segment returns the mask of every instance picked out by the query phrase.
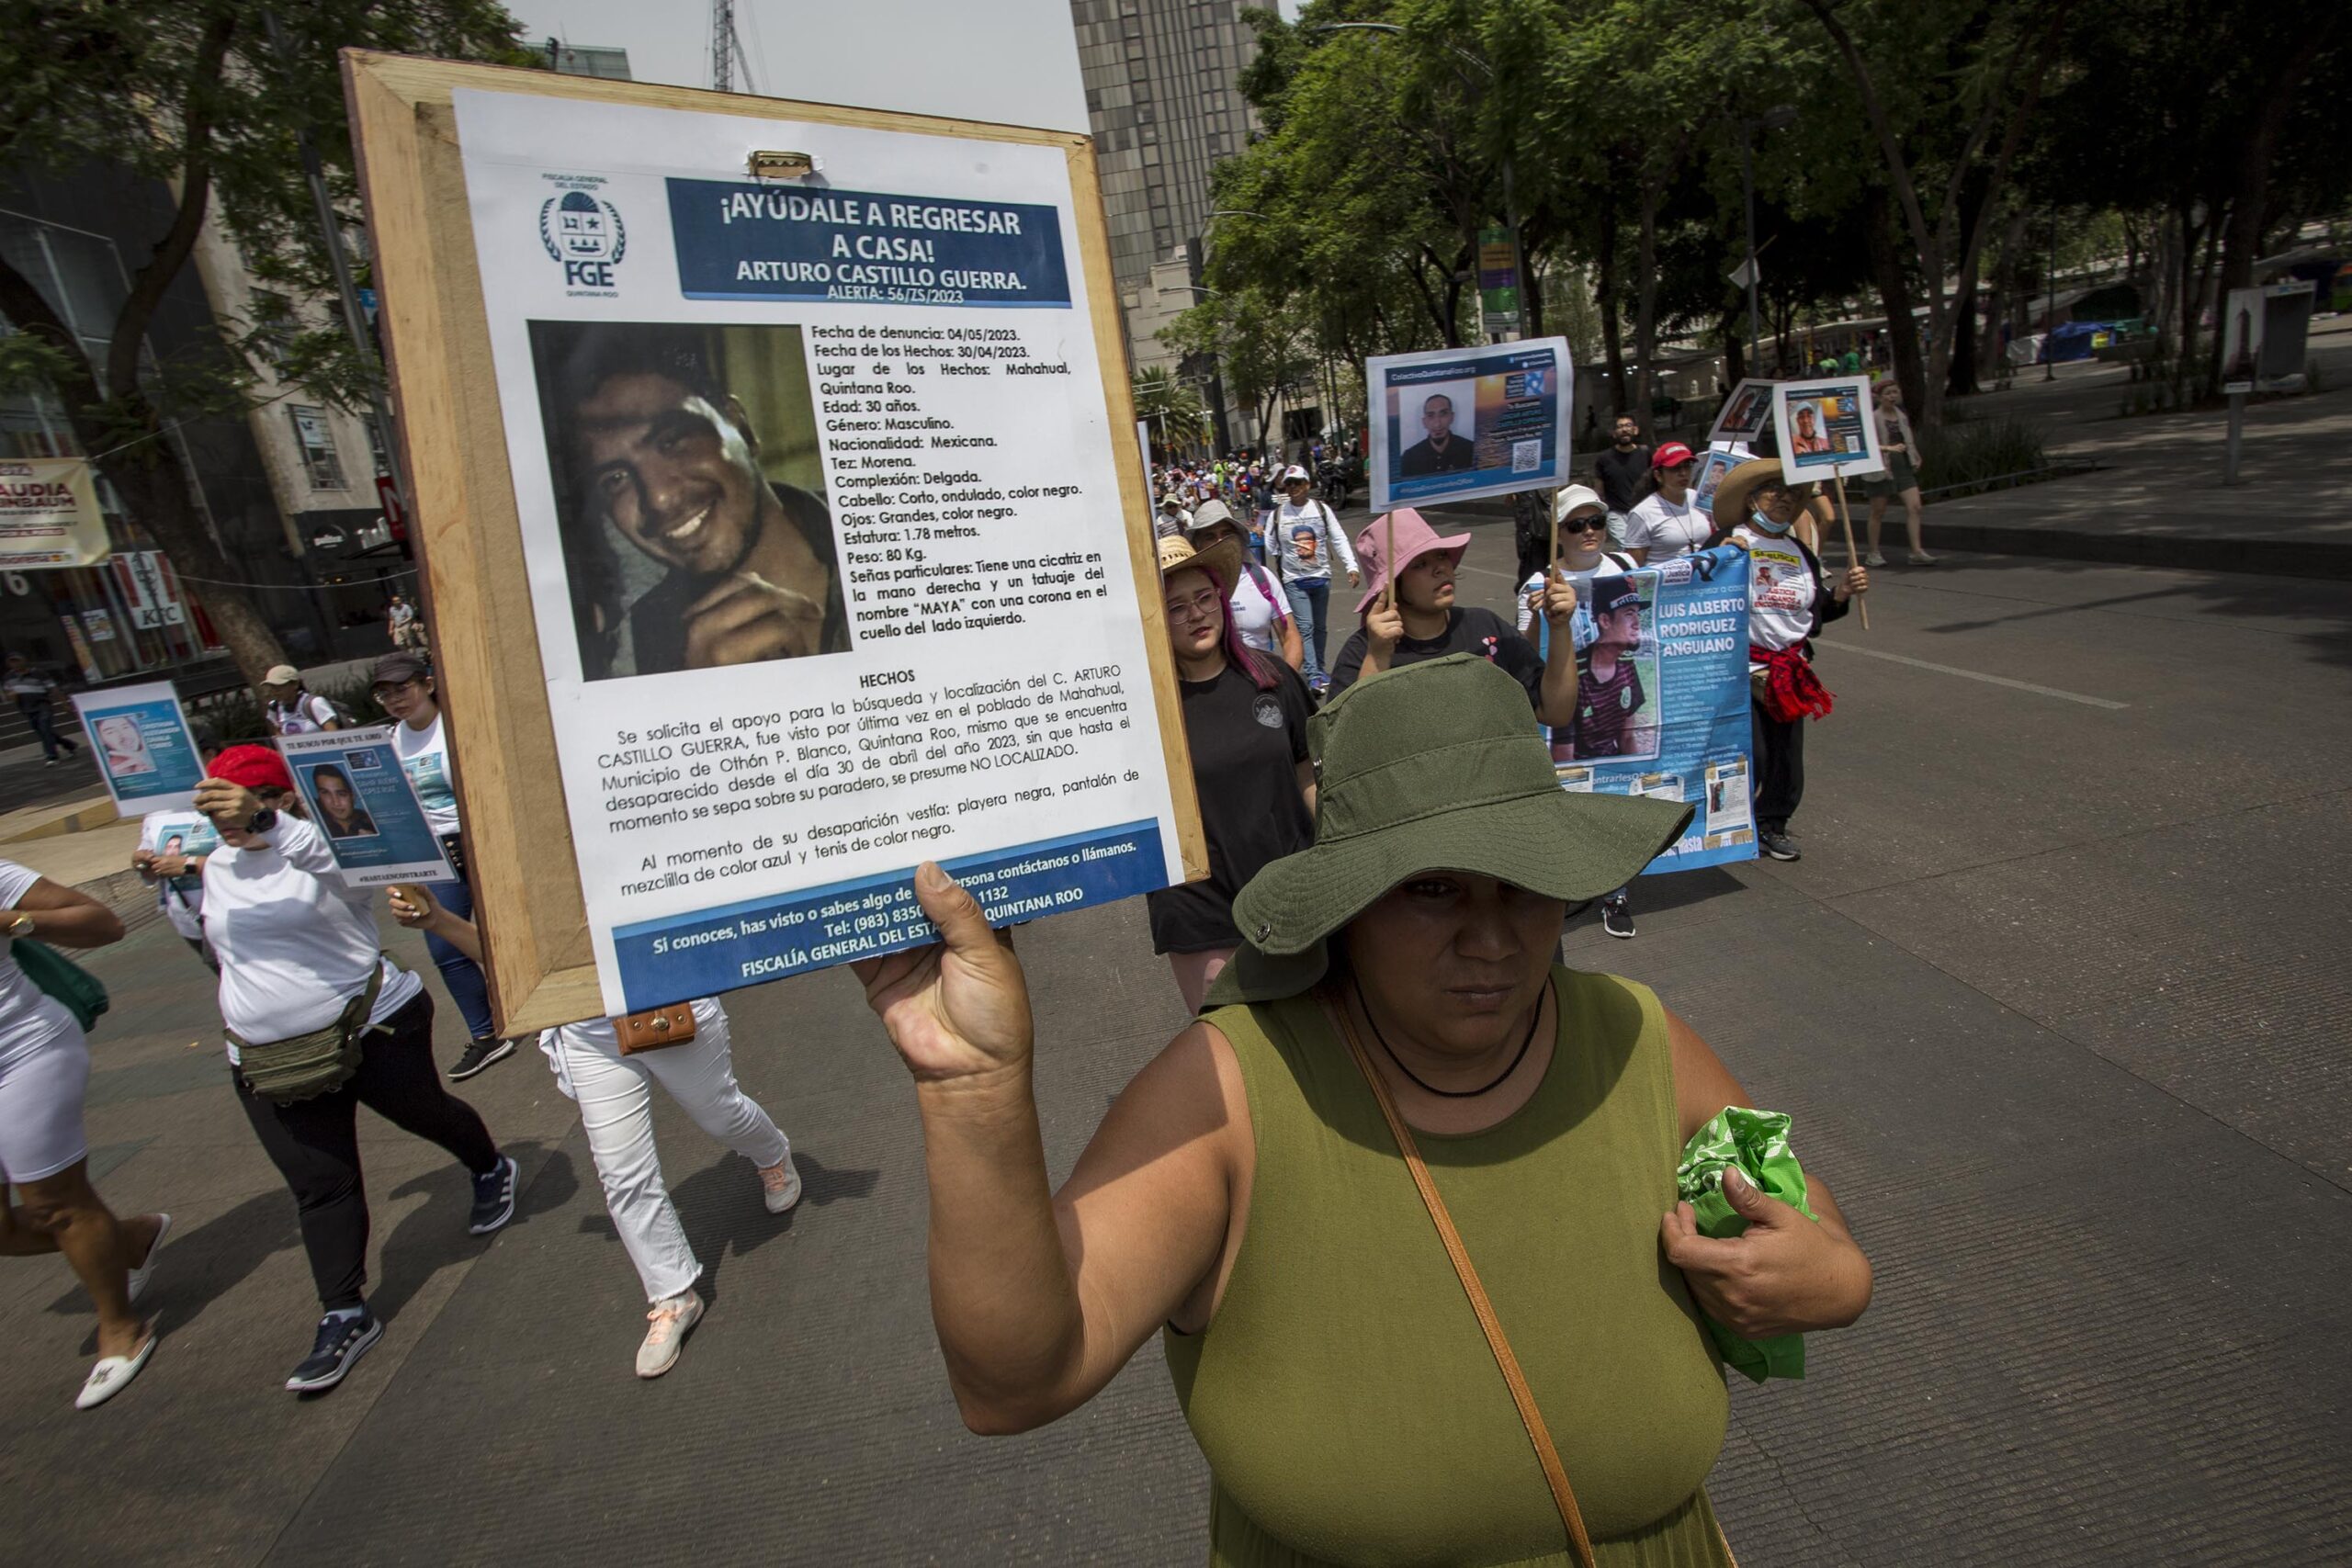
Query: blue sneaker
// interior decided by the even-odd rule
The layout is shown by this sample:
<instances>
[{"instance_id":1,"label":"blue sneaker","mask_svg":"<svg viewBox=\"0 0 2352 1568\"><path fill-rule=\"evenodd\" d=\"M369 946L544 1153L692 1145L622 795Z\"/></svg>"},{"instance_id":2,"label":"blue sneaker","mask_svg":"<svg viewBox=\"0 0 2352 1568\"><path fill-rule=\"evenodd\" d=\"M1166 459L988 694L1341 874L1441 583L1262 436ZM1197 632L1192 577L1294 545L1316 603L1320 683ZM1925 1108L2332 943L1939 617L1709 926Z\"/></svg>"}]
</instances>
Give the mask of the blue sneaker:
<instances>
[{"instance_id":1,"label":"blue sneaker","mask_svg":"<svg viewBox=\"0 0 2352 1568\"><path fill-rule=\"evenodd\" d=\"M518 1166L511 1156L501 1156L497 1166L492 1172L473 1177L473 1196L469 1230L474 1235L488 1235L503 1227L512 1217L514 1208Z\"/></svg>"},{"instance_id":2,"label":"blue sneaker","mask_svg":"<svg viewBox=\"0 0 2352 1568\"><path fill-rule=\"evenodd\" d=\"M296 1393L315 1393L333 1388L345 1377L354 1363L382 1337L382 1324L364 1306L356 1316L328 1314L320 1320L312 1351L286 1381L285 1388Z\"/></svg>"}]
</instances>

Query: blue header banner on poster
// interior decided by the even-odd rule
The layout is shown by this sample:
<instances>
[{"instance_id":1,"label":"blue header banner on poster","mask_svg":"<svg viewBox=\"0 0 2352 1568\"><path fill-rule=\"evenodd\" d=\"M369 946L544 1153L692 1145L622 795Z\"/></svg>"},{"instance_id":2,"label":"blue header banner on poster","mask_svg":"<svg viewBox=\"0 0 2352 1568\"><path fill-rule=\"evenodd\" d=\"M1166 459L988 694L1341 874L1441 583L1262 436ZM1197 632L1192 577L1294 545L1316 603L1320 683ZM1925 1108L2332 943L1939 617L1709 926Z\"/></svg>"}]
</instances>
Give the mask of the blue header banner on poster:
<instances>
[{"instance_id":1,"label":"blue header banner on poster","mask_svg":"<svg viewBox=\"0 0 2352 1568\"><path fill-rule=\"evenodd\" d=\"M106 784L118 807L126 814L189 805L205 771L172 683L164 682L76 694L73 699L86 728Z\"/></svg>"},{"instance_id":2,"label":"blue header banner on poster","mask_svg":"<svg viewBox=\"0 0 2352 1568\"><path fill-rule=\"evenodd\" d=\"M1754 859L1758 852L1753 818L1747 559L1737 547L1724 546L1621 574L1598 573L1577 584L1578 699L1574 721L1553 730L1555 765L1564 789L1646 796L1688 803L1696 809L1684 837L1650 863L1651 874Z\"/></svg>"},{"instance_id":3,"label":"blue header banner on poster","mask_svg":"<svg viewBox=\"0 0 2352 1568\"><path fill-rule=\"evenodd\" d=\"M1050 206L828 189L784 189L770 185L674 178L666 181L682 293L690 299L789 299L865 304L1068 308L1070 293L1057 209Z\"/></svg>"},{"instance_id":4,"label":"blue header banner on poster","mask_svg":"<svg viewBox=\"0 0 2352 1568\"><path fill-rule=\"evenodd\" d=\"M324 835L345 885L353 888L456 880L396 750L390 725L280 738L278 743L316 827Z\"/></svg>"},{"instance_id":5,"label":"blue header banner on poster","mask_svg":"<svg viewBox=\"0 0 2352 1568\"><path fill-rule=\"evenodd\" d=\"M1573 395L1573 370L1565 339L1549 338L1502 344L1374 357L1366 363L1372 411L1371 508L1375 515L1400 506L1440 503L1559 486L1566 480Z\"/></svg>"},{"instance_id":6,"label":"blue header banner on poster","mask_svg":"<svg viewBox=\"0 0 2352 1568\"><path fill-rule=\"evenodd\" d=\"M614 929L614 943L628 1006L633 1010L727 990L937 941L939 935L916 901L910 869ZM989 922L1000 927L1152 891L1167 884L1159 826L1148 820L941 863L944 869L976 897Z\"/></svg>"}]
</instances>

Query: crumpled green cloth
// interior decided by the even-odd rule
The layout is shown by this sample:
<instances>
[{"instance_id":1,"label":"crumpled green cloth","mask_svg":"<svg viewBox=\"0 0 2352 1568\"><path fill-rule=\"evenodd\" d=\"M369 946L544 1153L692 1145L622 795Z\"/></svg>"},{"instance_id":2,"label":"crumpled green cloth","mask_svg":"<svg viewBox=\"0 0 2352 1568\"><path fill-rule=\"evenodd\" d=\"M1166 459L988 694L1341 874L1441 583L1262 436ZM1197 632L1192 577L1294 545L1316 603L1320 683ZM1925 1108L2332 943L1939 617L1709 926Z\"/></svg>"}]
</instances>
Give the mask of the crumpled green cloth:
<instances>
[{"instance_id":1,"label":"crumpled green cloth","mask_svg":"<svg viewBox=\"0 0 2352 1568\"><path fill-rule=\"evenodd\" d=\"M1819 1217L1807 1203L1805 1176L1787 1140L1792 1120L1787 1114L1728 1106L1696 1133L1687 1144L1676 1175L1679 1199L1692 1203L1700 1234L1716 1239L1740 1236L1748 1226L1722 1191L1722 1172L1734 1164L1766 1195L1788 1203L1817 1224ZM1802 1380L1804 1370L1804 1336L1795 1333L1758 1340L1745 1339L1709 1316L1704 1325L1725 1362L1757 1383L1775 1376Z\"/></svg>"}]
</instances>

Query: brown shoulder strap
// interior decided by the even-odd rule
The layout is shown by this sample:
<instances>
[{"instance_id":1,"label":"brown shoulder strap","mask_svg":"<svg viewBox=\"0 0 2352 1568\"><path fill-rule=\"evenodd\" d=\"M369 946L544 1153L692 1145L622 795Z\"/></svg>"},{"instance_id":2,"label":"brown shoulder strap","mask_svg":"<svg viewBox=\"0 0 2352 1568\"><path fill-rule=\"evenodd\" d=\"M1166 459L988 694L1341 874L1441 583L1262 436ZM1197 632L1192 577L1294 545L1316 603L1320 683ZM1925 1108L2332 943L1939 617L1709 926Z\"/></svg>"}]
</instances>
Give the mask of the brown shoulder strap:
<instances>
[{"instance_id":1,"label":"brown shoulder strap","mask_svg":"<svg viewBox=\"0 0 2352 1568\"><path fill-rule=\"evenodd\" d=\"M1442 1243L1514 1401L1566 1529L1571 1551L1580 1568L1593 1568L1594 1556L1576 1497L1548 1429L1464 1247L1391 1094L1338 1000L1327 990L1320 998L1327 1015L1367 1081Z\"/></svg>"}]
</instances>

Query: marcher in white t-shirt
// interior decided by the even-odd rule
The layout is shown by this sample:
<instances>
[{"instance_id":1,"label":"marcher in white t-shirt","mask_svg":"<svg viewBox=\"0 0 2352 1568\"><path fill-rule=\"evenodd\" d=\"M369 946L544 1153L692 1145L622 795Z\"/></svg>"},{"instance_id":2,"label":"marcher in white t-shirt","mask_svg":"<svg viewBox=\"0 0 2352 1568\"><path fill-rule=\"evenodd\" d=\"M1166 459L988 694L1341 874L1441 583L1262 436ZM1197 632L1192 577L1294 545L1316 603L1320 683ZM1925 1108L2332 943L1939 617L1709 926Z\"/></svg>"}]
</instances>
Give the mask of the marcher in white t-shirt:
<instances>
[{"instance_id":1,"label":"marcher in white t-shirt","mask_svg":"<svg viewBox=\"0 0 2352 1568\"><path fill-rule=\"evenodd\" d=\"M469 1234L485 1235L503 1226L514 1213L518 1166L499 1150L472 1108L449 1095L434 1070L431 1051L434 1002L420 980L382 953L369 891L344 885L324 835L304 819L283 758L269 747L237 745L213 760L195 803L214 820L222 841L205 867L204 930L222 967L219 995L235 1093L258 1139L296 1197L303 1242L322 1312L311 1351L286 1382L294 1393L315 1393L334 1386L383 1332L364 1299L369 1223L355 1115L363 1103L400 1129L436 1144L459 1160L472 1179ZM248 1050L329 1028L373 988L351 1076L322 1092L285 1101L257 1092L244 1076Z\"/></svg>"},{"instance_id":2,"label":"marcher in white t-shirt","mask_svg":"<svg viewBox=\"0 0 2352 1568\"><path fill-rule=\"evenodd\" d=\"M693 1037L677 1045L624 1055L614 1019L597 1018L544 1031L538 1038L562 1092L577 1103L614 1225L647 1293L649 1327L636 1358L637 1375L650 1379L670 1371L705 1307L691 1287L703 1273L664 1183L653 1121L651 1091L658 1085L708 1136L754 1163L769 1213L783 1214L797 1203L803 1189L786 1137L762 1106L742 1091L734 1076L728 1014L715 998L692 1001ZM400 923L438 937L480 959L478 930L435 903L427 888L392 892L390 906Z\"/></svg>"},{"instance_id":3,"label":"marcher in white t-shirt","mask_svg":"<svg viewBox=\"0 0 2352 1568\"><path fill-rule=\"evenodd\" d=\"M379 660L371 684L371 696L397 723L393 739L402 767L458 880L434 884L436 898L460 919L471 919L475 908L459 829L459 812L444 724L432 675L422 659L413 653L396 652ZM479 964L458 949L428 932L425 943L469 1032L469 1043L449 1073L452 1081L462 1081L513 1053L514 1042L496 1036L486 979Z\"/></svg>"},{"instance_id":4,"label":"marcher in white t-shirt","mask_svg":"<svg viewBox=\"0 0 2352 1568\"><path fill-rule=\"evenodd\" d=\"M1305 646L1284 592L1264 566L1248 558L1245 541L1243 569L1228 601L1235 628L1248 646L1282 658L1294 671L1302 668ZM1221 502L1210 502L1197 513L1187 536L1195 551L1205 552L1226 537L1243 538L1238 523Z\"/></svg>"},{"instance_id":5,"label":"marcher in white t-shirt","mask_svg":"<svg viewBox=\"0 0 2352 1568\"><path fill-rule=\"evenodd\" d=\"M1320 693L1329 686L1325 660L1333 559L1345 570L1350 588L1360 587L1361 574L1354 550L1329 505L1311 494L1312 481L1302 468L1294 466L1283 474L1283 497L1268 516L1268 546L1300 630L1306 659L1302 668L1311 690Z\"/></svg>"},{"instance_id":6,"label":"marcher in white t-shirt","mask_svg":"<svg viewBox=\"0 0 2352 1568\"><path fill-rule=\"evenodd\" d=\"M76 1019L18 965L17 942L33 938L60 946L88 949L114 942L124 935L120 919L91 896L55 883L16 863L0 860L0 1188L15 1187L15 1203L0 1201L0 1254L16 1257L62 1252L97 1309L97 1359L76 1400L77 1408L90 1409L127 1387L153 1354L157 1337L133 1311L171 1221L164 1213L119 1221L89 1181L83 1104L91 1069L87 1042Z\"/></svg>"},{"instance_id":7,"label":"marcher in white t-shirt","mask_svg":"<svg viewBox=\"0 0 2352 1568\"><path fill-rule=\"evenodd\" d=\"M209 818L190 807L151 811L142 818L140 842L132 856L132 866L143 881L156 889L159 908L168 923L217 975L219 964L204 940L201 924L203 868L206 856L220 845L217 831Z\"/></svg>"},{"instance_id":8,"label":"marcher in white t-shirt","mask_svg":"<svg viewBox=\"0 0 2352 1568\"><path fill-rule=\"evenodd\" d=\"M276 735L298 735L343 728L341 716L331 702L304 689L300 672L292 666L280 664L266 671L261 688L266 700L265 715Z\"/></svg>"},{"instance_id":9,"label":"marcher in white t-shirt","mask_svg":"<svg viewBox=\"0 0 2352 1568\"><path fill-rule=\"evenodd\" d=\"M1805 724L1830 712L1833 698L1811 670L1811 640L1825 624L1847 614L1852 595L1867 590L1868 568L1855 564L1834 587L1827 586L1818 558L1795 531L1814 487L1788 484L1777 458L1746 462L1729 472L1717 491L1715 507L1725 526L1722 536L1747 552L1749 573L1749 633L1751 667L1760 677L1760 692L1752 705L1754 802L1758 844L1765 856L1784 862L1802 858L1787 826L1804 792L1803 750Z\"/></svg>"},{"instance_id":10,"label":"marcher in white t-shirt","mask_svg":"<svg viewBox=\"0 0 2352 1568\"><path fill-rule=\"evenodd\" d=\"M1713 530L1713 520L1697 506L1690 484L1695 464L1694 455L1686 445L1669 442L1657 448L1651 460L1655 491L1636 504L1630 515L1624 542L1627 551L1641 564L1694 553Z\"/></svg>"}]
</instances>

